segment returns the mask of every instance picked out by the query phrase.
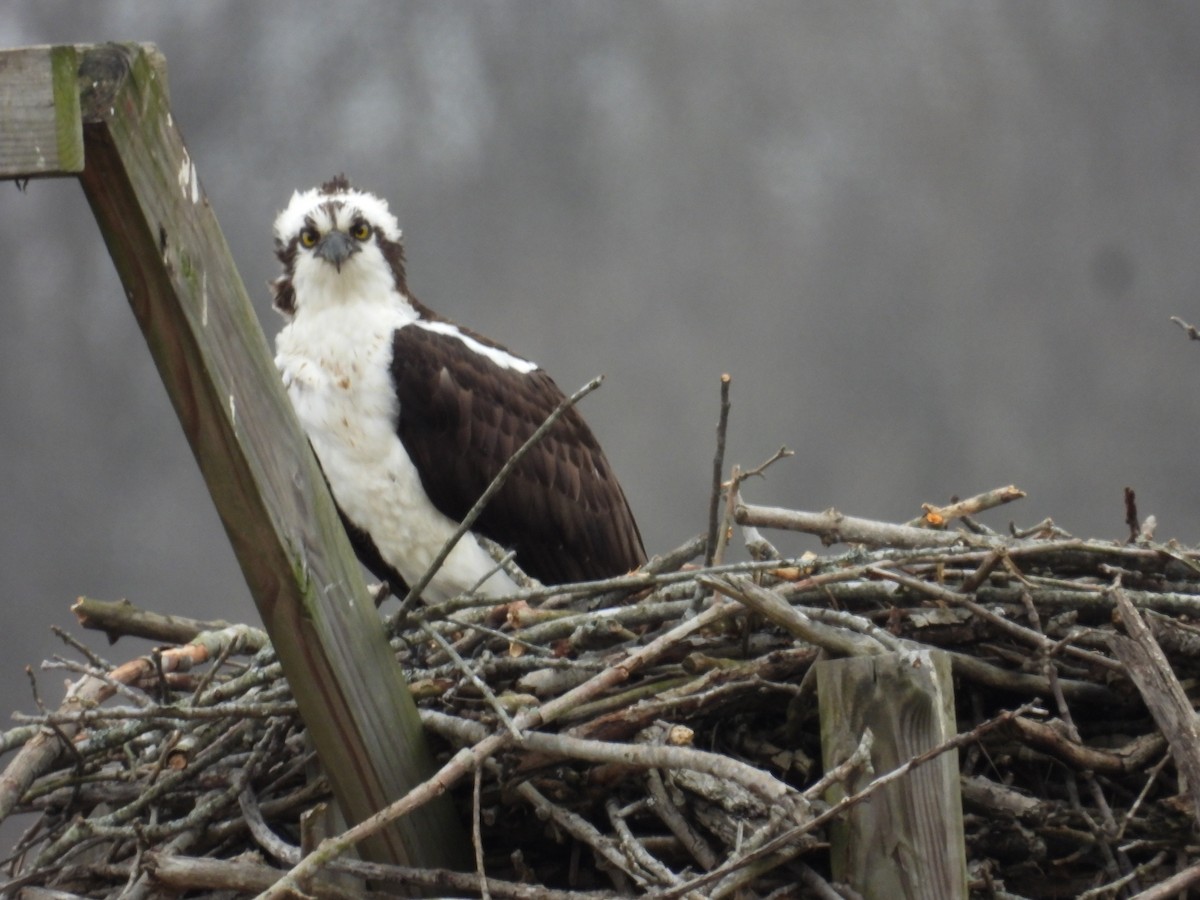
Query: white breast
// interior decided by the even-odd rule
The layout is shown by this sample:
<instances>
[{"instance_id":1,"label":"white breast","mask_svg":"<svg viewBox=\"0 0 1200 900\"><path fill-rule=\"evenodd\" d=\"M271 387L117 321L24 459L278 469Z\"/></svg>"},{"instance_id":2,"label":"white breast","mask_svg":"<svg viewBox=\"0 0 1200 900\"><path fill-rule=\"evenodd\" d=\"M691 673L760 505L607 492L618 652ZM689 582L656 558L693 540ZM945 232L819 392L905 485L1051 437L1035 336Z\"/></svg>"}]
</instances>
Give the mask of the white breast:
<instances>
[{"instance_id":1,"label":"white breast","mask_svg":"<svg viewBox=\"0 0 1200 900\"><path fill-rule=\"evenodd\" d=\"M337 502L347 517L370 534L383 558L413 585L422 575L458 525L434 508L395 429L399 411L390 371L393 331L413 325L412 311L407 304L345 303L299 315L276 336L276 363L295 410L321 464ZM494 568L494 561L469 534L458 545L424 594L428 600L444 599L474 587ZM481 590L489 596L515 592L517 586L501 572L489 577Z\"/></svg>"}]
</instances>

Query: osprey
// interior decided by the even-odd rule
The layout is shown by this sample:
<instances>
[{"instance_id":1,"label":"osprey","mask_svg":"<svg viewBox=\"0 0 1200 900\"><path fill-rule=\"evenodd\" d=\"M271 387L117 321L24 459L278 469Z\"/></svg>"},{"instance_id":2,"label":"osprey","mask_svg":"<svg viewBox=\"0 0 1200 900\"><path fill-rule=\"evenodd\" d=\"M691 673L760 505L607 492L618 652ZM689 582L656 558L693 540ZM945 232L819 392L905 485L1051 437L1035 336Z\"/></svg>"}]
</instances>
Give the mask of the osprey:
<instances>
[{"instance_id":1,"label":"osprey","mask_svg":"<svg viewBox=\"0 0 1200 900\"><path fill-rule=\"evenodd\" d=\"M417 582L506 461L563 400L562 392L541 368L490 340L435 314L408 292L400 229L385 200L354 189L341 175L318 188L296 193L275 222L276 252L285 272L272 282L275 307L289 320L276 338L276 362L288 394L324 472L360 560L395 589ZM646 560L641 538L623 492L590 428L572 407L524 457L431 581L424 598L437 601L474 588L491 597L518 589L476 538L481 535L513 551L521 569L547 585L594 579L630 572Z\"/></svg>"}]
</instances>

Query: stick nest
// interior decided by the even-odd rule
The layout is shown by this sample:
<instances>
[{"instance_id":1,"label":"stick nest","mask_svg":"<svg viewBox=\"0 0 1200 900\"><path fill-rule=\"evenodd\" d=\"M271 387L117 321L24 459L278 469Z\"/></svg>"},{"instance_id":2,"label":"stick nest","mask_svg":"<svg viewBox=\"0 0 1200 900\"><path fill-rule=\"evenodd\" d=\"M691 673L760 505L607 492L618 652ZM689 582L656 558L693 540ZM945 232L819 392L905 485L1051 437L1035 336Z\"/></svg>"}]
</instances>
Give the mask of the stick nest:
<instances>
[{"instance_id":1,"label":"stick nest","mask_svg":"<svg viewBox=\"0 0 1200 900\"><path fill-rule=\"evenodd\" d=\"M863 769L871 747L836 766L823 766L815 664L821 659L936 648L951 654L959 736L933 751L959 751L968 873L973 897L1117 897L1184 887L1197 876L1196 803L1194 721L1178 707L1200 672L1200 553L1155 541L1146 526L1124 543L1075 539L1046 523L1026 533L993 534L972 515L1017 494L924 512L920 520L901 525L728 504L753 560L709 567L690 565L706 544L698 539L635 574L600 584L537 591L500 605L461 600L401 615L395 642L439 763L580 685L600 685L546 726L511 741L451 788L466 831L473 834L476 871L393 870L340 860L306 886L315 897L362 897L397 879L439 897L851 897L829 871L829 827L888 774ZM3 782L0 811L32 814L8 869L12 889L53 888L55 897L226 896L264 891L321 838L329 795L285 682L261 631L160 619L125 605L79 601L81 622L118 634L168 634L178 645L116 667L94 657L43 664L79 676L60 709L23 717L2 739L13 755ZM766 526L810 531L850 551L781 559L757 529ZM655 654L626 678L626 662L658 639ZM865 788L844 789L866 770Z\"/></svg>"}]
</instances>

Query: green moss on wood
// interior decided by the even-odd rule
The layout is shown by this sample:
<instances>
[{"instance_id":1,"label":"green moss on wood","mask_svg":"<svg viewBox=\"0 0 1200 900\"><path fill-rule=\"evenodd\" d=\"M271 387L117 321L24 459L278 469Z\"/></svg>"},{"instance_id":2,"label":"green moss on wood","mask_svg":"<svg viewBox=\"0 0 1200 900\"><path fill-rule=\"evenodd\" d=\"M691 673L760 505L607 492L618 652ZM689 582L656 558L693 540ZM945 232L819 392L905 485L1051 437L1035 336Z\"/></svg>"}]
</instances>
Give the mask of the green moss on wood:
<instances>
[{"instance_id":1,"label":"green moss on wood","mask_svg":"<svg viewBox=\"0 0 1200 900\"><path fill-rule=\"evenodd\" d=\"M56 147L59 169L65 172L81 172L84 165L84 156L80 107L77 78L77 55L73 45L51 47L50 54L52 77L52 92L55 116Z\"/></svg>"}]
</instances>

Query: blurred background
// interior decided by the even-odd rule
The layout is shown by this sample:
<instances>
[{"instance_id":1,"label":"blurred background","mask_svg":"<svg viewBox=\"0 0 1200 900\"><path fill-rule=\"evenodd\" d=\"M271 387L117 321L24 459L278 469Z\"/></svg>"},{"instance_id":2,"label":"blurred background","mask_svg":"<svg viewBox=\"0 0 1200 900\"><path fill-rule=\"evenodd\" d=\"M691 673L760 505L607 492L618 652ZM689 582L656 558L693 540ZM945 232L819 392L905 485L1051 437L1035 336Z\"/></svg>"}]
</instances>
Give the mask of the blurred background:
<instances>
[{"instance_id":1,"label":"blurred background","mask_svg":"<svg viewBox=\"0 0 1200 900\"><path fill-rule=\"evenodd\" d=\"M1200 319L1200 5L1086 0L824 2L355 2L174 3L7 0L0 14L0 46L115 40L155 42L166 54L174 114L271 340L280 326L264 283L277 273L270 225L291 194L340 172L389 199L406 232L410 287L426 303L544 365L568 393L601 372L607 381L583 406L623 481L652 554L704 530L721 372L733 374L728 462L754 466L784 444L797 453L745 489L749 501L899 520L917 515L919 506L1015 482L1030 498L984 518L998 529L1047 517L1080 536L1124 537L1122 488L1135 488L1141 513L1158 516L1158 537L1200 541L1196 441L1200 350L1168 318ZM31 709L22 668L58 651L48 625L74 626L68 606L80 593L168 612L254 622L255 609L77 183L60 179L0 188L0 706ZM787 552L818 548L812 539L773 534ZM41 676L47 702L58 703L60 675ZM119 661L143 651L133 642L111 651Z\"/></svg>"}]
</instances>

